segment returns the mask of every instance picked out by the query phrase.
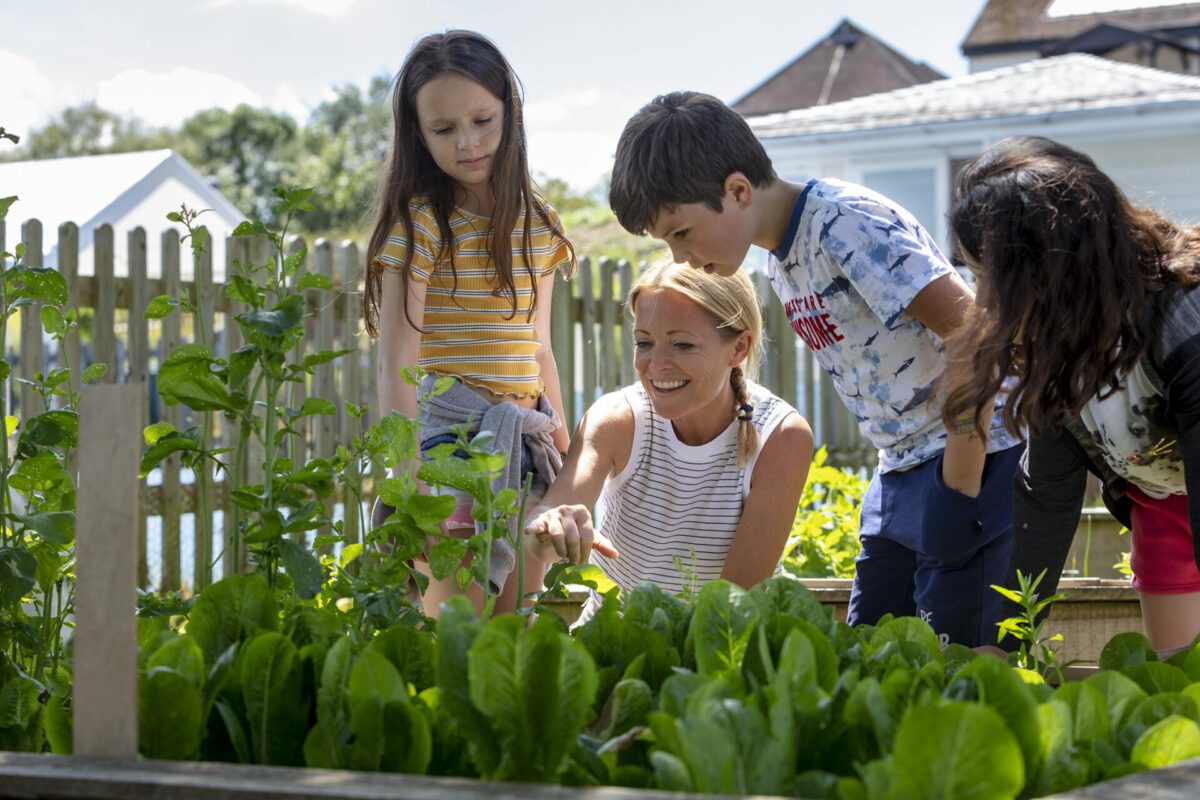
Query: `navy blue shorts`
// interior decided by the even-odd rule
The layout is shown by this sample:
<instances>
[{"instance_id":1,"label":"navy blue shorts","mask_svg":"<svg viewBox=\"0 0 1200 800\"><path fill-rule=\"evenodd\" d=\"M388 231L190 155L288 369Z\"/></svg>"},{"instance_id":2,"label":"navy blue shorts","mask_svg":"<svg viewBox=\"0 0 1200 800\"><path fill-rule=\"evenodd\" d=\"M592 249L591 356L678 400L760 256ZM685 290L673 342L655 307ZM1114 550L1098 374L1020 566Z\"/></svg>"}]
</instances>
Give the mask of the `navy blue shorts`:
<instances>
[{"instance_id":1,"label":"navy blue shorts","mask_svg":"<svg viewBox=\"0 0 1200 800\"><path fill-rule=\"evenodd\" d=\"M873 624L886 613L901 616L920 616L934 628L943 644L954 642L969 646L997 643L997 624L1003 616L1001 597L990 585L1004 585L1012 546L1012 496L1014 476L1024 444L987 455L980 495L974 499L946 487L941 479L942 455L907 470L874 475L864 497L860 517L860 546L847 620L851 624Z\"/></svg>"}]
</instances>

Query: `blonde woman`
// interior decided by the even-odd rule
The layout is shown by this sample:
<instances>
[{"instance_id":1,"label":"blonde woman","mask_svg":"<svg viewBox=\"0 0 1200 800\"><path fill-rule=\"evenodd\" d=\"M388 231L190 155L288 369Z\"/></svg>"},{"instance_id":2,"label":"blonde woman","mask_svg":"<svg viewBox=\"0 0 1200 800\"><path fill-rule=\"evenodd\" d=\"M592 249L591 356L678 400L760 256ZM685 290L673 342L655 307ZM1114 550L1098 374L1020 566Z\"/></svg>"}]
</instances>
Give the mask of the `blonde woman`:
<instances>
[{"instance_id":1,"label":"blonde woman","mask_svg":"<svg viewBox=\"0 0 1200 800\"><path fill-rule=\"evenodd\" d=\"M530 516L525 539L527 554L542 560L593 561L626 592L645 579L675 593L721 577L748 588L777 571L811 461L813 442L810 427L794 408L752 381L761 347L762 318L754 286L743 271L728 279L669 262L648 269L633 286L626 304L631 313L637 383L602 397L584 414L557 479ZM599 501L595 526L588 510Z\"/></svg>"}]
</instances>

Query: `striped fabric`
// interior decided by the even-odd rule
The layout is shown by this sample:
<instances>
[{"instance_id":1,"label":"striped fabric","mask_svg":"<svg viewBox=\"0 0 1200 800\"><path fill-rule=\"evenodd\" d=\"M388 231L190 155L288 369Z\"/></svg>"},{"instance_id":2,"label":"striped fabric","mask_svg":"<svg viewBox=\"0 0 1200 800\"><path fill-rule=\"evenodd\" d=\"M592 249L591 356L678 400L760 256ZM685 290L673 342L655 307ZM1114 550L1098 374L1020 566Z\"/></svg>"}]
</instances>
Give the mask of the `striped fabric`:
<instances>
[{"instance_id":1,"label":"striped fabric","mask_svg":"<svg viewBox=\"0 0 1200 800\"><path fill-rule=\"evenodd\" d=\"M534 289L522 250L524 219L519 218L512 236L514 282L517 290L518 310L513 316L510 298L498 290L488 248L489 219L458 209L450 216L446 250L442 254L443 236L427 199L416 197L410 205L413 227L411 278L428 284L418 365L429 372L457 377L466 384L484 388L497 395L539 396L544 390L535 356L540 343L534 325L538 311L527 320ZM531 256L539 279L568 263L571 255L554 208L545 203L552 228L535 213L530 228ZM374 264L386 268L401 268L408 250L403 223L396 224Z\"/></svg>"},{"instance_id":2,"label":"striped fabric","mask_svg":"<svg viewBox=\"0 0 1200 800\"><path fill-rule=\"evenodd\" d=\"M758 448L742 469L737 467L737 421L711 442L694 447L680 443L671 423L656 414L640 382L623 390L635 416L635 431L629 461L622 472L605 483L597 508L597 528L615 544L621 556L612 560L594 553L591 558L625 593L646 579L672 594L681 592L686 584L691 591L719 577L743 511L753 469L764 442L793 408L760 386L749 382L754 410L752 421L759 433Z\"/></svg>"}]
</instances>

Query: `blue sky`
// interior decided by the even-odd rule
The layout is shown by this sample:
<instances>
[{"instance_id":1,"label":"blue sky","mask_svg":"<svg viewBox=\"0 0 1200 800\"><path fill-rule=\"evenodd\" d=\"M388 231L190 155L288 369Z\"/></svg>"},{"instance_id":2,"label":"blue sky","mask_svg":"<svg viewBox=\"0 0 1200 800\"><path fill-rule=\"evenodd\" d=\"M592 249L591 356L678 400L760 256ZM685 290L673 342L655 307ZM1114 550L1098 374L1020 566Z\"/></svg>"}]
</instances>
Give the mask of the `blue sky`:
<instances>
[{"instance_id":1,"label":"blue sky","mask_svg":"<svg viewBox=\"0 0 1200 800\"><path fill-rule=\"evenodd\" d=\"M525 84L531 162L536 172L565 178L580 189L593 185L610 169L612 148L626 118L655 94L682 88L703 90L731 102L805 50L847 17L915 60L927 62L949 76L967 71L958 47L984 3L980 0L845 0L835 3L806 0L692 0L688 2L593 0L589 2L524 0L157 0L0 0L0 124L18 133L38 124L60 108L93 99L116 112L132 112L154 124L175 124L198 109L246 102L287 111L301 119L339 84L365 84L374 74L394 74L414 40L426 33L456 26L476 29L496 40Z\"/></svg>"}]
</instances>

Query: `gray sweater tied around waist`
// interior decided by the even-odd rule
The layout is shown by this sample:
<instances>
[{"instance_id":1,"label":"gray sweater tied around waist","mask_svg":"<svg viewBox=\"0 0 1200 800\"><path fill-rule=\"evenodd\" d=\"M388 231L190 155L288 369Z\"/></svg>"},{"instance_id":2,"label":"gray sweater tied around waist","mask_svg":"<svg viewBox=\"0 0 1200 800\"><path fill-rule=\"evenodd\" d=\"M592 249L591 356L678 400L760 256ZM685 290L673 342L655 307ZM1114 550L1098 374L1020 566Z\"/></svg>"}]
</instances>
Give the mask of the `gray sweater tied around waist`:
<instances>
[{"instance_id":1,"label":"gray sweater tied around waist","mask_svg":"<svg viewBox=\"0 0 1200 800\"><path fill-rule=\"evenodd\" d=\"M533 468L547 486L553 482L563 463L551 435L562 423L544 394L534 410L509 402L493 403L456 379L443 394L430 397L438 375L425 374L420 390L425 398L421 411L420 434L422 442L446 434L454 434L465 428L469 440L482 432L492 433L496 450L508 456L507 466L493 479L492 488L497 493L510 487L520 494L524 487L522 471L523 444L529 447ZM511 541L498 539L492 542L487 591L499 595L515 565L516 553ZM519 520L509 518L509 531L512 541L520 542ZM476 533L483 533L484 523L476 521ZM393 512L388 510L380 518L380 522Z\"/></svg>"}]
</instances>

